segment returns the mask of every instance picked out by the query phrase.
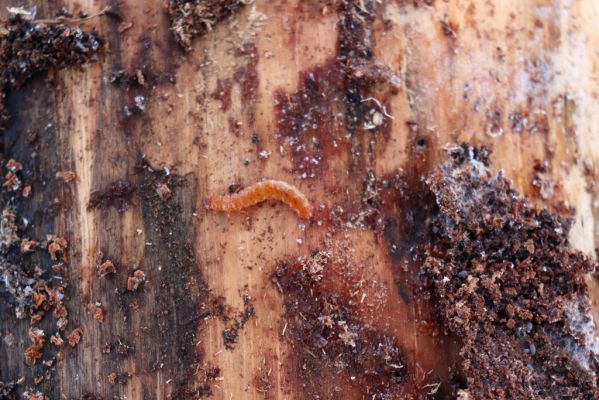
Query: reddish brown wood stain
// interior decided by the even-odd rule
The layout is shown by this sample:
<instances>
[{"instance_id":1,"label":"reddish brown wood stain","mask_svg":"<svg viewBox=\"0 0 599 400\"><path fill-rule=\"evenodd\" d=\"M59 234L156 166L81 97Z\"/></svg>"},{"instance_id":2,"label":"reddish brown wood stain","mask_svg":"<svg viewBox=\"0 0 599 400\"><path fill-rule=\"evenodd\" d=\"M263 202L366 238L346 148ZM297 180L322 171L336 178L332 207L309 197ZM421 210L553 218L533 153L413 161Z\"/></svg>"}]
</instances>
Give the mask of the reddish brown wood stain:
<instances>
[{"instance_id":1,"label":"reddish brown wood stain","mask_svg":"<svg viewBox=\"0 0 599 400\"><path fill-rule=\"evenodd\" d=\"M275 107L278 129L275 135L280 143L293 158L294 162L294 173L301 179L315 179L327 166L327 159L331 157L337 157L348 150L350 142L345 126L345 118L344 77L343 68L335 62L329 66L318 67L310 71L303 72L300 79L304 86L296 93L290 94L280 92L276 94Z\"/></svg>"},{"instance_id":2,"label":"reddish brown wood stain","mask_svg":"<svg viewBox=\"0 0 599 400\"><path fill-rule=\"evenodd\" d=\"M359 305L352 293L358 282L349 275L342 273L340 266L334 267L335 260L312 260L307 262L324 263L318 267L326 268L326 272L306 269L305 265L281 263L273 277L277 286L281 288L284 297L286 337L291 338L294 362L289 366L288 372L299 378L296 385L301 388L304 398L366 398L370 399L403 398L414 389L413 375L409 373L402 349L396 338L373 329L367 321L360 320L357 309Z\"/></svg>"},{"instance_id":3,"label":"reddish brown wood stain","mask_svg":"<svg viewBox=\"0 0 599 400\"><path fill-rule=\"evenodd\" d=\"M254 104L257 98L258 91L259 77L257 67L259 60L259 55L256 47L254 43L245 43L242 47L236 50L235 55L245 62L245 64L237 68L234 73L233 80L241 87L241 102L246 113L249 124L253 126L256 118L255 113Z\"/></svg>"},{"instance_id":4,"label":"reddish brown wood stain","mask_svg":"<svg viewBox=\"0 0 599 400\"><path fill-rule=\"evenodd\" d=\"M89 102L72 116L62 89L38 80L7 99L14 121L3 138L4 152L20 161L32 186L31 199L22 204L22 214L30 223L23 231L34 239L59 230L72 235L72 266L64 266L73 285L67 291L73 320L86 324L79 347L66 349L64 362L56 364L58 376L36 387L52 398L65 394L68 398L188 398L211 395L224 398L267 398L450 398L464 382L457 356L458 338L446 334L434 312L434 300L414 290L422 286L411 250L423 237L422 227L437 207L422 182L435 166L446 140L470 134L481 97L501 92L497 86L465 88L463 104L449 96L460 50L474 58L461 40L471 26L482 25L473 4L464 21L435 20L439 3L460 15L458 3L417 0L342 2L303 1L257 2L257 10L268 12L267 30L281 17L288 46L295 46L310 22L333 14L337 19L337 51L326 62L301 69L298 88L261 87L264 70L262 46L273 38L272 33L241 40L235 27L253 15L249 7L240 8L242 17L224 21L204 40L198 40L184 58L175 53L160 0L151 0L139 8L123 2L121 19L134 25L124 33L117 30L121 20L107 19L97 23L108 36L110 50L97 68L71 75L77 93L93 92ZM234 177L258 179L264 171L276 171L277 179L306 179L301 188L314 203L313 219L304 225L306 245L293 247L296 219L284 225L280 214L268 221L250 215L242 226L236 217L214 227L210 236L195 227L212 217L199 210L205 182L222 178L221 167L237 161L227 152L211 152L218 141L233 148L251 141L257 156L267 149L272 156L234 171ZM538 140L556 160L547 175L559 170L559 160L576 165L575 125L566 117L568 158L537 137L549 137L554 117L531 110L545 107L548 63L533 60L524 67L534 78L528 104L510 107L499 97L479 114L491 133L505 132L497 146L513 143L519 158ZM311 258L328 248L326 239L350 236L356 249L364 251L360 233L373 239L367 244L373 256L360 265L331 261L318 279L296 257ZM249 282L253 297L270 308L233 333L226 331L238 323L213 296L240 290ZM13 336L26 340L11 347L0 346L0 381L25 376L28 386L44 371L26 367L20 362L27 339L26 325L10 323ZM78 226L81 218L73 207L81 193L88 173L86 196L124 178L132 189L90 197L93 204L110 206L128 201L124 214L108 206L89 211L91 227ZM79 246L79 232L89 233L94 255L100 250L118 266L113 277L97 278L96 268ZM383 54L396 67L407 59L401 86L388 83L398 71L389 70L375 55L382 30L398 42L398 54ZM132 77L139 68L145 81L112 86L106 79L111 71L125 68ZM53 182L55 171L75 169L73 164L84 158L90 162L77 171L78 180L70 186ZM380 169L388 145L407 157L400 171ZM246 266L238 256L247 245L265 249L258 268ZM438 65L444 84L436 87L427 65L440 50L449 65ZM126 277L141 268L148 279L136 292L125 292ZM174 161L185 177L145 165L136 169L143 154L161 166ZM431 36L410 31L428 9L434 22ZM106 314L101 325L78 304L99 301ZM248 237L262 229L276 238L270 244ZM497 50L497 65L510 64L514 52ZM27 253L21 257L32 266L49 261ZM210 56L215 48L228 50L226 62ZM279 150L283 159L291 161L291 172L276 164ZM216 113L204 116L203 107L212 99ZM283 245L284 257L269 257L269 251ZM482 6L477 7L498 15L506 7ZM373 117L383 107L397 119ZM361 294L362 280L379 285ZM502 72L484 70L504 85ZM138 95L145 96L145 111L135 106ZM54 327L46 317L38 326L50 331ZM216 247L214 263L202 251ZM172 194L167 200L159 195L164 184ZM189 110L181 107L191 92L193 100ZM576 104L563 99L570 117ZM488 38L497 32L476 30L476 34ZM437 107L445 123L435 126ZM241 115L230 115L239 100ZM441 93L419 101L418 94ZM263 299L280 298L283 307ZM403 98L409 111L396 108ZM81 131L73 127L92 126L92 132ZM10 312L0 300L0 315ZM220 272L234 264L235 274ZM258 104L270 95L273 105ZM40 10L57 9L54 1ZM163 104L175 104L170 115ZM212 124L222 124L222 132L213 130ZM230 338L238 341L237 346L226 346ZM211 328L216 319L226 327ZM381 293L379 304L371 299Z\"/></svg>"},{"instance_id":5,"label":"reddish brown wood stain","mask_svg":"<svg viewBox=\"0 0 599 400\"><path fill-rule=\"evenodd\" d=\"M218 79L216 88L214 92L212 93L212 97L217 100L220 101L222 110L225 111L229 110L231 103L231 99L232 83L231 79Z\"/></svg>"},{"instance_id":6,"label":"reddish brown wood stain","mask_svg":"<svg viewBox=\"0 0 599 400\"><path fill-rule=\"evenodd\" d=\"M329 265L321 281L315 281L293 261L280 264L275 276L284 296L287 323L294 345L290 356L290 373L295 376L294 384L303 388L303 396L329 398L416 398L433 390L440 399L455 390L449 383L460 372L453 363L456 339L442 336L428 299L413 294L418 287L418 267L412 263L410 250L417 242L423 222L434 210L434 203L420 181L430 171L435 154L435 141L421 132L417 123L405 126L411 137L407 150L411 157L403 168L406 173L375 178L370 168L391 134L388 116L373 125L373 111L386 112L388 99L399 94L394 74L372 58L372 15L363 15L351 5L340 8L341 20L338 25L337 57L327 64L314 67L300 74L301 89L291 94L280 92L276 95L277 139L293 158L294 173L301 179L317 179L328 169L331 162L344 160L349 179L347 200L330 205L331 210L342 209L341 214L334 211L318 220L325 223L328 235L335 235L346 223L363 218L359 223L372 229L378 239L386 242L389 256L388 261L398 294L383 302L378 313L367 312L355 304L352 288L356 278L342 272L348 265ZM356 340L355 347L340 340L335 328L323 324L322 317L332 313L352 326L348 335ZM389 322L383 315L415 320L415 331L402 331L406 326L398 321ZM448 354L444 361L432 359L431 354ZM383 362L388 355L397 362ZM405 304L395 304L396 298Z\"/></svg>"}]
</instances>

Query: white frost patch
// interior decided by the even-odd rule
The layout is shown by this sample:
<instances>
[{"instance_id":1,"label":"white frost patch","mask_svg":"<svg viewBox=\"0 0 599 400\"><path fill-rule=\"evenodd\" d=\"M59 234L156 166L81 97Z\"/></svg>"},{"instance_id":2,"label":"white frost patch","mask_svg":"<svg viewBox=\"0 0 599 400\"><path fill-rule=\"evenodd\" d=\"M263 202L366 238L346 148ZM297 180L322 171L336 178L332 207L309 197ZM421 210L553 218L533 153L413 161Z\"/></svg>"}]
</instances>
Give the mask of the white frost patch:
<instances>
[{"instance_id":1,"label":"white frost patch","mask_svg":"<svg viewBox=\"0 0 599 400\"><path fill-rule=\"evenodd\" d=\"M579 306L576 302L575 304L570 304L566 307L567 313L569 317L570 327L574 332L585 344L584 346L571 342L567 344L567 350L579 364L583 369L590 370L589 360L594 357L599 357L599 338L594 320L590 313L582 314Z\"/></svg>"}]
</instances>

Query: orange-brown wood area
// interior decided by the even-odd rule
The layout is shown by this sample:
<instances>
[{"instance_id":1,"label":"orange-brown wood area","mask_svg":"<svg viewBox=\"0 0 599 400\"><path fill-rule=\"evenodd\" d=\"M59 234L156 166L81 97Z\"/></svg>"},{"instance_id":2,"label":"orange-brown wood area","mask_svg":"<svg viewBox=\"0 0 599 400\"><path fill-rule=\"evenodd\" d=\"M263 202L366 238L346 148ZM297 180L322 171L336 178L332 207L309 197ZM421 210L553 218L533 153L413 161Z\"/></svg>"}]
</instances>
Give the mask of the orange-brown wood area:
<instances>
[{"instance_id":1,"label":"orange-brown wood area","mask_svg":"<svg viewBox=\"0 0 599 400\"><path fill-rule=\"evenodd\" d=\"M87 30L95 29L106 42L94 63L48 71L7 94L6 107L11 116L2 141L5 162L11 158L23 164L23 182L31 184L31 194L18 209L24 237L44 242L50 234L67 240L61 280L67 284L63 298L70 320L62 338L81 327L81 340L74 346L49 343L57 324L50 312L35 324L15 317L11 297L0 290L0 382L19 381L18 394L30 388L51 398L188 399L211 395L215 399L329 399L450 398L464 378L460 376L459 340L439 325L434 300L418 295L419 270L410 254L434 205L423 193L423 181L447 156L447 149L463 142L491 149L491 170L503 170L515 188L537 206L559 213L575 208L569 242L593 259L599 236L599 187L595 184L599 165L599 5L598 1L402 0L360 1L254 0L194 39L186 52L174 39L162 0L101 0L21 1L0 0L0 17L7 17L9 6L37 7L36 18L52 19L60 9L92 15L110 6L111 12L76 24ZM280 180L296 187L311 202L312 218L302 219L283 202L269 201L230 214L205 210L205 196L231 194L262 179ZM41 357L32 367L24 362L32 327L44 330L47 336ZM54 262L46 252L35 252L21 261L47 270ZM318 324L336 326L336 341L316 336ZM599 284L589 276L595 318L599 318ZM373 190L377 182L398 180L402 186L381 194ZM386 207L368 207L376 196L387 196ZM56 178L59 171L73 171L75 179ZM365 353L359 357L346 357L357 346ZM333 321L325 318L332 307L339 312Z\"/></svg>"}]
</instances>

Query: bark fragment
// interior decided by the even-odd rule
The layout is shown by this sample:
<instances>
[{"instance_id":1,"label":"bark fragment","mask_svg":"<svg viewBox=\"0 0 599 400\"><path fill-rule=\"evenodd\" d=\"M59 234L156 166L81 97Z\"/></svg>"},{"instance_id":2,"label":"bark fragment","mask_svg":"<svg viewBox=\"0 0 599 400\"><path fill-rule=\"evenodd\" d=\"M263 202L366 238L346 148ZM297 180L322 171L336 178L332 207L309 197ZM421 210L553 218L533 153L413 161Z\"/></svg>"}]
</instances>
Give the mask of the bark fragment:
<instances>
[{"instance_id":1,"label":"bark fragment","mask_svg":"<svg viewBox=\"0 0 599 400\"><path fill-rule=\"evenodd\" d=\"M488 168L488 154L486 150L463 145L450 150L451 159L435 171L427 181L427 186L435 197L439 210L428 222L426 238L415 252L422 265L422 281L438 305L439 323L461 340L462 369L467 381L467 391L461 391L478 399L531 398L558 399L565 398L588 399L597 397L597 384L599 339L596 334L591 314L585 275L596 267L595 263L570 246L567 235L572 221L544 210L537 210L523 197L513 190L509 181L500 173L494 176Z\"/></svg>"}]
</instances>

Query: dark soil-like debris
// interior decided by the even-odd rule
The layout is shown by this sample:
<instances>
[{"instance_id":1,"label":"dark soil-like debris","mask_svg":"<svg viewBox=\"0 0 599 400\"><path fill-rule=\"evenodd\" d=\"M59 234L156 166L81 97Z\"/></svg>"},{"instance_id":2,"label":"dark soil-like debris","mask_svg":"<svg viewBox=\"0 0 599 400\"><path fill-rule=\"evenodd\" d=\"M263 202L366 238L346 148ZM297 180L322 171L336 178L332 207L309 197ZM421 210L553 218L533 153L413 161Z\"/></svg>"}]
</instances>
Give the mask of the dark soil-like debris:
<instances>
[{"instance_id":1,"label":"dark soil-like debris","mask_svg":"<svg viewBox=\"0 0 599 400\"><path fill-rule=\"evenodd\" d=\"M437 169L426 182L436 199L438 211L428 222L426 238L416 251L422 264L422 283L437 304L439 322L447 331L461 339L462 370L465 380L462 393L477 399L595 399L599 394L597 383L599 341L595 332L584 278L596 265L569 245L568 237L571 221L544 210L537 210L511 188L510 182L501 174L493 176L488 169L488 152L463 145L450 151L451 160Z\"/></svg>"},{"instance_id":2,"label":"dark soil-like debris","mask_svg":"<svg viewBox=\"0 0 599 400\"><path fill-rule=\"evenodd\" d=\"M178 43L187 51L191 50L191 40L195 37L201 36L212 29L214 25L232 15L242 6L247 3L243 0L166 0L165 6L171 22L171 29Z\"/></svg>"},{"instance_id":3,"label":"dark soil-like debris","mask_svg":"<svg viewBox=\"0 0 599 400\"><path fill-rule=\"evenodd\" d=\"M43 72L50 68L62 68L70 65L81 64L93 58L103 45L103 40L93 32L89 33L84 31L79 28L63 24L52 24L48 25L27 20L18 15L4 21L0 20L0 132L10 117L3 106L6 94L11 90L17 89L36 74Z\"/></svg>"},{"instance_id":4,"label":"dark soil-like debris","mask_svg":"<svg viewBox=\"0 0 599 400\"><path fill-rule=\"evenodd\" d=\"M193 180L172 173L166 174L151 167L147 161L143 160L136 171L138 181L136 194L139 198L144 218L144 229L146 240L153 244L146 249L146 257L140 266L148 277L143 291L154 298L156 309L140 308L139 313L152 321L147 324L149 331L158 333L158 344L155 355L173 375L173 399L193 399L207 396L211 391L211 380L207 380L202 383L196 381L196 373L203 364L203 355L196 350L198 327L205 318L211 315L210 305L211 293L199 270L192 243L195 233L185 221L191 218L192 206L197 189ZM172 197L165 199L155 189L164 184L172 190ZM145 357L141 348L139 357ZM157 270L156 265L162 265L161 270Z\"/></svg>"},{"instance_id":5,"label":"dark soil-like debris","mask_svg":"<svg viewBox=\"0 0 599 400\"><path fill-rule=\"evenodd\" d=\"M99 395L93 394L91 394L87 393L89 394L85 394L79 399L82 400L104 400L102 399L104 398Z\"/></svg>"},{"instance_id":6,"label":"dark soil-like debris","mask_svg":"<svg viewBox=\"0 0 599 400\"><path fill-rule=\"evenodd\" d=\"M91 209L102 207L116 206L119 211L124 211L126 205L136 191L136 187L128 181L124 179L117 179L105 187L90 194L90 199L88 204L88 208Z\"/></svg>"},{"instance_id":7,"label":"dark soil-like debris","mask_svg":"<svg viewBox=\"0 0 599 400\"><path fill-rule=\"evenodd\" d=\"M236 342L239 335L239 331L243 329L245 325L255 314L255 309L251 301L251 298L248 293L245 293L243 297L244 305L244 310L234 317L231 325L223 329L222 333L224 345L226 349L231 350L234 348ZM230 318L225 315L222 316L227 319Z\"/></svg>"},{"instance_id":8,"label":"dark soil-like debris","mask_svg":"<svg viewBox=\"0 0 599 400\"><path fill-rule=\"evenodd\" d=\"M279 265L272 279L283 294L286 326L282 329L284 337L290 339L295 349L295 359L291 367L301 380L305 398L339 398L333 394L335 385L322 385L327 376L335 382L344 382L363 398L374 399L402 398L407 381L403 358L401 351L394 338L376 330L356 317L356 306L346 294L331 289L321 279L320 270L302 268L301 263L283 263Z\"/></svg>"}]
</instances>

